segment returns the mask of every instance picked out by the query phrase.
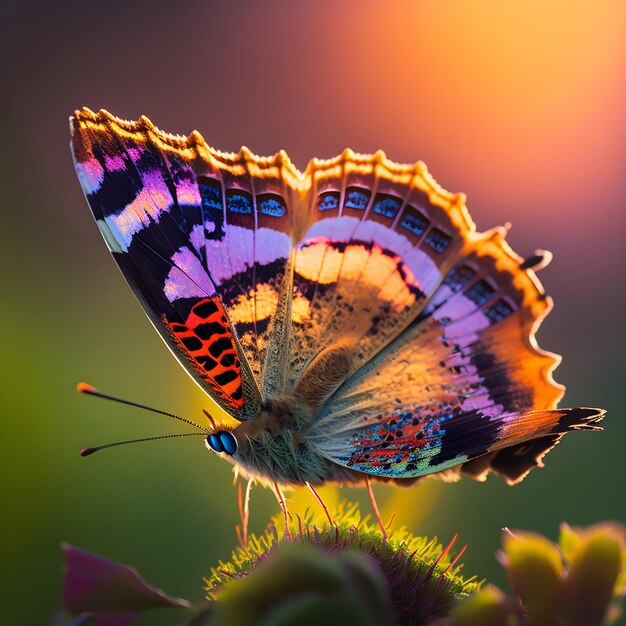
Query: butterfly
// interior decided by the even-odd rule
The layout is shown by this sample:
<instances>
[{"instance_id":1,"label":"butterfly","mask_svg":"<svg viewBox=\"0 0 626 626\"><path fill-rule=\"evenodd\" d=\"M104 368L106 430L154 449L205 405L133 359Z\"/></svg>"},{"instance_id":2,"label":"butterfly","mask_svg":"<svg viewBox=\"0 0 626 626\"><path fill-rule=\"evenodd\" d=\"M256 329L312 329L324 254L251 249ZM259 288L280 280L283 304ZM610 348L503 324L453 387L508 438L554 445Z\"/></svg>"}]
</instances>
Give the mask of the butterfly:
<instances>
[{"instance_id":1,"label":"butterfly","mask_svg":"<svg viewBox=\"0 0 626 626\"><path fill-rule=\"evenodd\" d=\"M84 108L71 117L72 149L78 178L106 244L159 334L191 377L235 423L207 429L206 445L253 478L286 485L361 482L369 478L406 484L433 473L453 480L463 474L482 481L491 470L510 484L518 483L569 430L598 430L604 411L591 408L556 408L565 390L552 379L560 357L539 349L534 334L552 305L535 273L550 257L541 251L525 261L508 246L505 227L478 233L466 208L464 195L447 193L432 178L423 163L401 165L388 160L383 152L365 156L348 150L329 160L313 159L301 173L283 150L270 157L258 157L245 147L237 154L220 152L208 146L197 130L186 137L162 133L145 116L134 122Z\"/></svg>"}]
</instances>

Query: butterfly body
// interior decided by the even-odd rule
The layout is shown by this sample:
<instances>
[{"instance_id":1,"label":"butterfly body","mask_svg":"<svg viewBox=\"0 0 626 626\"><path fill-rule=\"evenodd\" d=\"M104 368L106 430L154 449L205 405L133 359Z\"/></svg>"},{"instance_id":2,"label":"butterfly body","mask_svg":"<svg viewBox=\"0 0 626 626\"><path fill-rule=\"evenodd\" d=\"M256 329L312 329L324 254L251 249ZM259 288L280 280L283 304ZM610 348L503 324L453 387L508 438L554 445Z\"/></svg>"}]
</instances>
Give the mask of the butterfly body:
<instances>
[{"instance_id":1,"label":"butterfly body","mask_svg":"<svg viewBox=\"0 0 626 626\"><path fill-rule=\"evenodd\" d=\"M492 470L511 483L519 481L569 429L596 429L603 412L595 409L556 409L564 389L551 378L559 358L538 348L533 333L552 306L533 270L542 259L523 260L508 247L503 227L478 234L465 206L464 195L447 193L432 180L423 164L397 165L380 153L362 156L348 150L327 162L314 160L300 173L282 151L272 157L258 157L243 147L239 154L226 154L210 149L196 131L186 138L160 132L145 117L134 123L84 109L72 118L72 146L78 177L105 241L159 333L189 374L238 425L225 428L236 441L226 438L223 455L255 478L287 484L362 481L365 476L405 483L436 472L456 477L461 471L481 480ZM211 447L221 453L219 436Z\"/></svg>"}]
</instances>

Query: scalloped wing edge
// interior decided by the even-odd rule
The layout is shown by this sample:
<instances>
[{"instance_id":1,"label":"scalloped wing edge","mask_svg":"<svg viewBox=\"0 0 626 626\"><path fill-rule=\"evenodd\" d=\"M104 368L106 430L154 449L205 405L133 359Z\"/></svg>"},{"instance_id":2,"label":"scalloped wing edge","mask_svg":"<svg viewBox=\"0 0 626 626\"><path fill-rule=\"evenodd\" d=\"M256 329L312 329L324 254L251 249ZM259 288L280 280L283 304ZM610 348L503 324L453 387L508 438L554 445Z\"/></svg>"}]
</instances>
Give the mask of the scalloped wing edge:
<instances>
[{"instance_id":1,"label":"scalloped wing edge","mask_svg":"<svg viewBox=\"0 0 626 626\"><path fill-rule=\"evenodd\" d=\"M537 330L553 306L552 298L546 296L542 285L533 269L521 267L525 260L513 250L506 240L507 227L499 227L483 232L478 232L467 208L465 194L449 192L439 185L421 160L411 164L403 164L391 161L381 149L373 154L361 154L346 148L340 155L327 159L312 158L302 172L292 162L285 151L281 150L271 156L259 156L243 145L238 153L221 151L210 147L200 133L195 129L188 135L173 134L162 131L143 114L135 121L120 118L101 108L97 113L85 107L74 112L74 116L82 122L102 123L107 122L117 127L118 132L134 132L138 129L145 130L156 143L182 151L191 146L197 149L199 154L218 160L226 169L230 166L235 174L240 170L242 159L251 164L280 166L286 178L286 183L294 190L304 194L310 189L314 174L318 170L350 161L356 164L372 163L384 167L393 179L403 179L426 193L430 201L446 211L459 231L467 240L465 250L476 249L488 240L492 240L501 260L509 264L516 277L524 276L527 284L521 288L524 294L525 303L529 303L530 316L527 322L525 338L531 351L547 361L542 372L544 383L553 390L552 404L554 408L564 393L565 387L556 382L553 375L561 360L560 355L545 350L539 347L536 337Z\"/></svg>"}]
</instances>

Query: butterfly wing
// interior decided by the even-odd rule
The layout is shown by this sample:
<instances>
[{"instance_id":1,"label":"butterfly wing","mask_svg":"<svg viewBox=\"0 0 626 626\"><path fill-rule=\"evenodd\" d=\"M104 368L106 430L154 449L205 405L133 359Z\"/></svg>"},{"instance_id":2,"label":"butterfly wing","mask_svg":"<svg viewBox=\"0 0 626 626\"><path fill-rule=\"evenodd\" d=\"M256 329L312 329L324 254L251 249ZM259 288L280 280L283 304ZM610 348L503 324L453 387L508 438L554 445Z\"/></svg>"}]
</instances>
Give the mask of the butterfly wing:
<instances>
[{"instance_id":1,"label":"butterfly wing","mask_svg":"<svg viewBox=\"0 0 626 626\"><path fill-rule=\"evenodd\" d=\"M468 215L462 194L449 194L437 185L421 163L409 167L389 162L382 153L360 156L348 150L331 161L312 161L302 175L282 152L267 158L256 157L243 147L237 156L210 149L197 132L183 138L162 133L145 118L133 123L84 109L73 117L73 151L78 175L101 232L120 267L160 334L187 370L223 409L241 421L250 419L276 399L289 408L311 446L333 463L380 477L408 479L458 466L479 479L493 468L511 482L518 481L569 428L594 428L602 413L594 409L555 410L563 391L550 376L559 358L538 349L533 333L551 306L535 276L506 245L502 229L479 235Z\"/></svg>"},{"instance_id":2,"label":"butterfly wing","mask_svg":"<svg viewBox=\"0 0 626 626\"><path fill-rule=\"evenodd\" d=\"M309 186L306 213L306 230L301 232L295 249L294 298L292 313L289 374L296 398L303 405L316 406L398 335L417 317L460 252L474 226L463 206L464 196L450 194L441 189L428 174L424 165L402 166L388 161L382 152L372 155L360 155L348 151L329 161L313 161L305 173Z\"/></svg>"},{"instance_id":3,"label":"butterfly wing","mask_svg":"<svg viewBox=\"0 0 626 626\"><path fill-rule=\"evenodd\" d=\"M262 402L260 376L272 324L283 292L289 292L289 278L284 278L291 251L291 219L289 207L294 193L287 185L292 167L283 152L270 159L258 159L245 149L237 155L212 151L197 132L185 137L168 135L155 128L146 117L136 122L125 122L101 110L98 114L84 108L72 117L72 147L77 173L100 230L117 263L163 339L190 374L224 410L241 421L257 414Z\"/></svg>"},{"instance_id":4,"label":"butterfly wing","mask_svg":"<svg viewBox=\"0 0 626 626\"><path fill-rule=\"evenodd\" d=\"M464 233L473 229L460 197L445 193L429 178L423 165L401 166L389 162L382 153L368 157L347 151L335 159L311 162L304 175L297 171L284 153L261 159L243 148L238 155L221 153L209 148L197 132L185 138L160 132L144 116L137 122L125 122L101 110L98 114L84 108L73 117L73 151L78 175L101 232L121 269L161 335L194 378L224 409L239 419L247 419L276 396L295 393L304 407L320 403L320 393L309 393L326 355L348 345L350 362L335 372L335 386L347 378L405 328L421 309L460 249Z\"/></svg>"},{"instance_id":5,"label":"butterfly wing","mask_svg":"<svg viewBox=\"0 0 626 626\"><path fill-rule=\"evenodd\" d=\"M482 480L491 469L501 474L509 484L520 481L533 467L541 464L541 457L558 442L563 433L573 429L595 429L604 412L594 409L555 409L564 389L551 378L560 358L539 349L533 334L552 306L533 271L506 245L504 228L481 234L469 233L455 261L416 319L395 339L340 388L310 428L309 441L326 457L343 466L378 477L408 479L455 468Z\"/></svg>"}]
</instances>

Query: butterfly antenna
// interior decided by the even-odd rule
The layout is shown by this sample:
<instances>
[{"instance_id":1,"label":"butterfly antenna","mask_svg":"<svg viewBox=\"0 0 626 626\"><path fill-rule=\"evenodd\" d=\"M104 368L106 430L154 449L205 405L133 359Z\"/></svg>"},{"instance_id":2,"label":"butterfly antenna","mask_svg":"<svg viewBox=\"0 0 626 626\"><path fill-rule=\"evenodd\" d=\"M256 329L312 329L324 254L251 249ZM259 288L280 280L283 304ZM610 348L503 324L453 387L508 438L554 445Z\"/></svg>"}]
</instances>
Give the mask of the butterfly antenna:
<instances>
[{"instance_id":1,"label":"butterfly antenna","mask_svg":"<svg viewBox=\"0 0 626 626\"><path fill-rule=\"evenodd\" d=\"M95 447L91 447L85 448L80 451L80 456L85 457L91 455L101 450L108 448L129 444L155 440L191 436L204 436L204 433L194 432L192 433L184 433L165 435L129 440L107 444Z\"/></svg>"},{"instance_id":2,"label":"butterfly antenna","mask_svg":"<svg viewBox=\"0 0 626 626\"><path fill-rule=\"evenodd\" d=\"M79 382L76 388L79 393L90 395L132 406L151 412L159 414L178 420L194 427L200 430L204 433L209 433L208 429L190 420L181 417L177 415L124 399L107 394L100 391L91 385L83 382ZM215 425L212 419L211 420L214 427Z\"/></svg>"}]
</instances>

